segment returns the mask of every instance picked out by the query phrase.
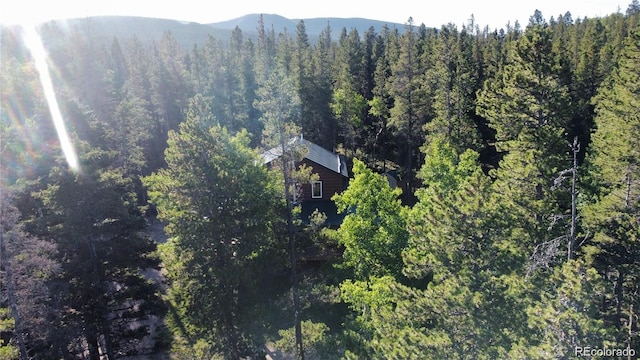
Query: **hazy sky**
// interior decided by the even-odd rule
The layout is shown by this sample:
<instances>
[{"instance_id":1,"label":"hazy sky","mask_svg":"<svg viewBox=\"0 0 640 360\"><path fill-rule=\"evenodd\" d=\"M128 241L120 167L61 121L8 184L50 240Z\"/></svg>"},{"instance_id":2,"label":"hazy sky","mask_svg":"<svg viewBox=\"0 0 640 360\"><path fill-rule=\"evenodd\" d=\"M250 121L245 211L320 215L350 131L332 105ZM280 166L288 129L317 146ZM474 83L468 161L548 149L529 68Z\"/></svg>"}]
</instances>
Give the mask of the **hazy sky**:
<instances>
[{"instance_id":1,"label":"hazy sky","mask_svg":"<svg viewBox=\"0 0 640 360\"><path fill-rule=\"evenodd\" d=\"M226 1L178 0L171 1L123 0L0 0L0 22L5 24L29 22L40 22L52 19L72 18L101 15L130 15L163 18L208 23L227 20L253 13L278 14L292 19L322 17L359 17L401 23L405 23L411 15L415 23L438 27L451 21L460 27L473 14L478 25L483 26L488 25L492 28L502 28L509 20L512 24L517 19L524 27L535 10L539 9L547 20L551 17L570 11L574 18L604 16L619 10L624 12L631 0L541 0L533 1L511 0L397 0L382 1L318 0L313 1L273 0L230 0Z\"/></svg>"}]
</instances>

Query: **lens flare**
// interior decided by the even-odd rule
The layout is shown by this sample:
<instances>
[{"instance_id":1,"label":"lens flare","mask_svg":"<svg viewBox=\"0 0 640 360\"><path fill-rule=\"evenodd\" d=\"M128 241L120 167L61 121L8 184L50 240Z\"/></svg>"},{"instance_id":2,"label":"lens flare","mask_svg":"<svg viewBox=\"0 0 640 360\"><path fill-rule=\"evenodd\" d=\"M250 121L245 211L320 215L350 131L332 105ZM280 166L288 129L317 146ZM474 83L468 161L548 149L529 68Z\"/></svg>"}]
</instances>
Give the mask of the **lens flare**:
<instances>
[{"instance_id":1,"label":"lens flare","mask_svg":"<svg viewBox=\"0 0 640 360\"><path fill-rule=\"evenodd\" d=\"M61 146L63 153L70 168L74 171L79 171L79 162L75 150L66 130L63 117L60 110L55 94L47 62L47 55L41 39L36 30L36 26L28 26L23 26L25 33L25 44L33 56L35 64L49 109Z\"/></svg>"}]
</instances>

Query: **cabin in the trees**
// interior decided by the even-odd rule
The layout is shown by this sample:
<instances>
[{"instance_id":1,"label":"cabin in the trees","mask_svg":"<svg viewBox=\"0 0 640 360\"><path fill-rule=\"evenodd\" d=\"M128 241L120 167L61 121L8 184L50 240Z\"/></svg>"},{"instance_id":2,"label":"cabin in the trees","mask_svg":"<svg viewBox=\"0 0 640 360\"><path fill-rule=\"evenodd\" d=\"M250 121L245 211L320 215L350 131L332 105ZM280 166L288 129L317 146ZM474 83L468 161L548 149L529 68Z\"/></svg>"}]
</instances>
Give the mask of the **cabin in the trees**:
<instances>
[{"instance_id":1,"label":"cabin in the trees","mask_svg":"<svg viewBox=\"0 0 640 360\"><path fill-rule=\"evenodd\" d=\"M327 216L326 226L339 226L344 216L338 215L336 207L331 199L334 194L344 191L347 187L349 177L345 158L307 140L301 136L292 139L288 142L288 146L301 154L302 160L297 163L296 167L304 164L312 169L312 173L317 174L319 179L303 184L299 184L295 200L302 208L301 218L303 222L309 222L309 217L316 209ZM261 154L265 164L269 164L282 156L282 147L275 147Z\"/></svg>"}]
</instances>

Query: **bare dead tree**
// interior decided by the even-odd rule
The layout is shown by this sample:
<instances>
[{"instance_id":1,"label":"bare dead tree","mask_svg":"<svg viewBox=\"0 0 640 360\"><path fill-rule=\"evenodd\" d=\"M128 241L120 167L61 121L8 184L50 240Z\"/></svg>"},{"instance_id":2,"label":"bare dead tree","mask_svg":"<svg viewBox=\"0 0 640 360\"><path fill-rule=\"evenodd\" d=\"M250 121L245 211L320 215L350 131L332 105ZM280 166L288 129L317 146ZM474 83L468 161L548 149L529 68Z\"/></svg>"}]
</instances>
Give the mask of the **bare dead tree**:
<instances>
[{"instance_id":1,"label":"bare dead tree","mask_svg":"<svg viewBox=\"0 0 640 360\"><path fill-rule=\"evenodd\" d=\"M569 217L569 229L568 233L536 245L530 258L529 264L527 268L527 276L532 272L538 269L549 267L560 252L559 249L562 242L567 242L567 260L575 259L575 257L578 217L577 210L577 194L578 168L577 156L580 150L580 145L576 136L570 146L572 151L572 167L561 171L555 180L551 190L555 190L563 186L566 180L570 180L571 205L571 209ZM550 216L551 223L548 230L553 228L557 223L567 218L567 215L561 215L555 214Z\"/></svg>"}]
</instances>

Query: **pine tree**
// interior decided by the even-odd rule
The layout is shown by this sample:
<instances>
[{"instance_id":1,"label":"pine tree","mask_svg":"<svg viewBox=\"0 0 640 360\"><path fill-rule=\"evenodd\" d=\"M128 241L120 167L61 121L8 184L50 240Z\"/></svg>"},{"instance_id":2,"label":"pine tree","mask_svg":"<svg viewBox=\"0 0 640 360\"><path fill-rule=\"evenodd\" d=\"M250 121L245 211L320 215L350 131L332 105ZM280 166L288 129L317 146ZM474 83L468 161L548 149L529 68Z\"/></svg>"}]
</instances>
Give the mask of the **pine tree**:
<instances>
[{"instance_id":1,"label":"pine tree","mask_svg":"<svg viewBox=\"0 0 640 360\"><path fill-rule=\"evenodd\" d=\"M320 138L319 132L321 127L316 124L317 120L313 110L316 104L313 100L315 96L315 90L313 82L314 66L312 55L312 51L304 22L301 19L296 26L296 38L295 65L293 75L300 99L301 111L301 127L303 132L310 141L315 141Z\"/></svg>"},{"instance_id":2,"label":"pine tree","mask_svg":"<svg viewBox=\"0 0 640 360\"><path fill-rule=\"evenodd\" d=\"M566 258L560 250L559 240L566 238L567 231L563 223L554 220L570 211L569 192L553 189L554 180L560 171L571 168L567 135L570 116L568 90L560 75L561 69L553 52L553 33L539 16L533 16L533 22L519 38L509 44L510 49L507 53L507 62L499 71L495 78L487 80L478 96L478 113L487 119L489 125L495 130L496 148L503 153L498 169L492 172L495 179L490 192L494 206L492 214L501 214L493 245L501 251L503 261L499 277L508 288L501 288L514 312L516 321L511 322L509 333L505 335L510 346L535 346L537 337L527 329L528 315L526 309L531 308L533 300L549 288L549 268ZM542 252L544 261L537 259Z\"/></svg>"},{"instance_id":3,"label":"pine tree","mask_svg":"<svg viewBox=\"0 0 640 360\"><path fill-rule=\"evenodd\" d=\"M390 110L393 105L391 94L389 92L388 82L391 75L389 48L390 44L385 44L391 37L389 29L384 26L381 35L377 37L373 53L377 57L375 70L373 77L375 86L372 90L372 97L368 102L369 112L373 119L373 129L375 133L373 152L374 161L382 161L382 170L386 171L387 158L392 149L389 149L393 143L389 139L388 123L390 115Z\"/></svg>"},{"instance_id":4,"label":"pine tree","mask_svg":"<svg viewBox=\"0 0 640 360\"><path fill-rule=\"evenodd\" d=\"M166 146L167 133L169 129L169 124L162 111L156 105L157 98L154 94L154 74L157 68L148 64L154 63L153 58L142 42L134 38L127 43L125 54L127 62L127 70L128 76L123 93L127 97L123 106L135 109L134 113L144 118L137 119L145 121L141 124L130 123L130 130L143 131L147 133L140 136L149 138L144 148L146 164L144 173L146 174L164 165L164 160L162 154ZM147 126L144 130L141 126ZM116 110L112 110L113 115Z\"/></svg>"},{"instance_id":5,"label":"pine tree","mask_svg":"<svg viewBox=\"0 0 640 360\"><path fill-rule=\"evenodd\" d=\"M391 63L392 75L390 81L389 90L394 100L394 104L390 114L389 126L394 129L404 142L404 185L404 195L408 203L412 203L414 188L416 148L420 142L423 126L430 118L427 90L425 86L424 71L421 65L420 50L416 32L411 17L400 39L401 46L398 58Z\"/></svg>"},{"instance_id":6,"label":"pine tree","mask_svg":"<svg viewBox=\"0 0 640 360\"><path fill-rule=\"evenodd\" d=\"M59 308L60 314L53 320L58 329L52 339L52 353L61 356L71 353L88 351L90 359L98 359L101 352L112 357L141 350L136 343L145 333L144 321L152 315L162 315L162 307L155 284L146 280L142 274L142 270L157 269L160 261L152 255L156 245L140 233L145 224L136 194L133 179L126 177L122 169L112 168L114 153L84 146L81 157L83 171L78 174L57 166L52 169L45 188L34 194L35 199L41 201L42 215L30 219L30 233L54 239L58 249L58 259L61 264L61 274L53 283L53 306Z\"/></svg>"},{"instance_id":7,"label":"pine tree","mask_svg":"<svg viewBox=\"0 0 640 360\"><path fill-rule=\"evenodd\" d=\"M297 176L294 164L301 160L300 153L306 151L290 141L297 137L300 131L297 125L300 121L300 101L291 77L287 76L286 64L278 64L281 65L273 69L259 91L256 106L262 113L261 119L264 123L263 142L266 147L277 149L280 158L276 169L280 171L281 177L281 193L284 197L286 205L285 217L287 230L292 299L294 307L295 340L298 359L304 359L304 350L302 332L301 308L297 270L297 259L296 250L297 246L294 207L294 197L297 191L296 180Z\"/></svg>"},{"instance_id":8,"label":"pine tree","mask_svg":"<svg viewBox=\"0 0 640 360\"><path fill-rule=\"evenodd\" d=\"M187 105L187 99L192 95L192 91L187 87L186 70L177 41L171 32L165 32L160 41L153 49L153 53L151 59L151 64L142 64L142 66L151 67L149 77L152 93L151 101L154 108L154 113L157 117L161 127L165 128L165 133L169 130L176 130L179 124L183 119L183 112Z\"/></svg>"},{"instance_id":9,"label":"pine tree","mask_svg":"<svg viewBox=\"0 0 640 360\"><path fill-rule=\"evenodd\" d=\"M360 174L363 186L350 188L356 204L354 216L356 227L346 221L339 231L348 236L345 255L355 252L344 260L358 259L356 269L368 269L370 259L385 259L367 251L382 230L392 229L383 219L403 219L407 227L395 236L389 231L389 239L401 239L408 234L407 243L401 251L403 263L402 274L377 271L365 281L352 280L344 281L341 286L341 298L355 311L355 318L347 323L348 355L377 358L381 353L386 359L429 358L479 359L504 358L508 352L514 331L520 331L524 310L509 291L502 273L507 267L509 255L494 242L500 232L495 226L500 223L501 214L494 211L488 195L491 189L491 181L482 171L477 162L478 154L470 150L458 156L453 147L441 138L435 138L425 149L425 163L419 174L426 186L417 191L418 203L403 216L399 215L388 216L388 211L396 200L387 198L393 192L378 189L377 175L366 172ZM375 204L378 210L371 217L368 204ZM395 251L387 255L396 260L398 255ZM373 194L362 197L369 189L373 189ZM395 214L402 214L402 210L396 209ZM386 245L383 249L399 247ZM364 208L365 212L359 215L359 209Z\"/></svg>"},{"instance_id":10,"label":"pine tree","mask_svg":"<svg viewBox=\"0 0 640 360\"><path fill-rule=\"evenodd\" d=\"M246 64L252 61L249 54L246 52L244 36L240 28L236 26L232 32L231 38L229 43L223 65L225 70L223 74L226 84L226 92L223 96L227 103L226 107L228 119L228 126L231 131L237 131L241 129L249 129L252 119L254 128L257 122L257 118L251 119L251 113L253 110L253 103L255 99L255 86L251 89L252 84L247 82L251 76L251 69L247 68Z\"/></svg>"},{"instance_id":11,"label":"pine tree","mask_svg":"<svg viewBox=\"0 0 640 360\"><path fill-rule=\"evenodd\" d=\"M640 28L635 28L625 41L625 46L616 70L600 89L594 101L596 112L596 129L592 136L592 144L589 150L588 160L592 184L595 188L594 202L585 207L585 224L594 237L585 251L587 258L608 283L609 292L603 296L601 307L606 325L616 328L618 346L636 348L640 345L636 320L639 307L638 288L640 272L639 252L640 230L640 167L638 161L640 157L640 118L638 110L640 103Z\"/></svg>"},{"instance_id":12,"label":"pine tree","mask_svg":"<svg viewBox=\"0 0 640 360\"><path fill-rule=\"evenodd\" d=\"M258 84L264 83L273 69L276 49L276 43L275 34L273 28L269 31L264 27L264 19L261 14L258 20L256 48L255 69Z\"/></svg>"},{"instance_id":13,"label":"pine tree","mask_svg":"<svg viewBox=\"0 0 640 360\"><path fill-rule=\"evenodd\" d=\"M575 115L572 124L572 132L579 137L580 143L588 146L590 139L591 131L593 127L594 108L592 102L592 98L596 95L597 91L606 75L602 73L601 54L605 41L605 29L600 19L592 19L583 23L586 28L579 41L576 39L579 44L578 54L576 54L578 61L575 70L575 82L572 88L576 105Z\"/></svg>"},{"instance_id":14,"label":"pine tree","mask_svg":"<svg viewBox=\"0 0 640 360\"><path fill-rule=\"evenodd\" d=\"M335 134L336 132L336 124L330 106L333 91L332 62L334 49L333 49L331 37L331 28L328 24L320 35L315 49L313 53L313 65L311 77L313 98L307 99L313 103L309 108L311 113L307 115L309 119L303 119L303 124L306 129L316 129L317 135L309 137L309 140L325 148L330 149L334 148L336 144Z\"/></svg>"},{"instance_id":15,"label":"pine tree","mask_svg":"<svg viewBox=\"0 0 640 360\"><path fill-rule=\"evenodd\" d=\"M353 29L348 33L344 27L340 36L339 45L336 51L336 60L334 64L334 86L331 107L338 126L338 135L345 149L350 149L350 157L354 157L356 150L356 145L361 143L361 134L366 113L366 100L362 92L362 70L364 55L359 35L357 29Z\"/></svg>"},{"instance_id":16,"label":"pine tree","mask_svg":"<svg viewBox=\"0 0 640 360\"><path fill-rule=\"evenodd\" d=\"M414 332L423 331L426 338L430 340L422 345L431 357L472 358L503 358L511 345L511 336L519 331L523 309L505 287L505 274L509 272L509 252L500 247L502 216L493 206L490 200L491 184L490 178L483 173L478 162L478 153L468 150L458 156L454 146L444 138L435 138L425 149L425 162L419 174L426 186L417 191L418 202L411 211L409 218L410 239L403 256L405 267L403 271L412 281L413 286L405 290L401 299L408 318L416 319L419 326L410 326Z\"/></svg>"},{"instance_id":17,"label":"pine tree","mask_svg":"<svg viewBox=\"0 0 640 360\"><path fill-rule=\"evenodd\" d=\"M254 284L258 273L257 269L264 252L272 246L272 224L277 223L274 217L279 201L273 179L262 165L256 153L248 148L249 136L245 131L232 135L213 120L199 96L191 100L187 120L180 125L180 132L170 132L169 145L165 155L168 167L144 179L151 199L158 209L158 218L167 222L166 232L171 237L160 249L170 285L168 293L175 314L171 319L179 344L193 345L203 340L213 351L227 358L240 358L248 353L242 329L238 328L239 301L244 292Z\"/></svg>"},{"instance_id":18,"label":"pine tree","mask_svg":"<svg viewBox=\"0 0 640 360\"><path fill-rule=\"evenodd\" d=\"M536 25L528 28L521 38L511 44L512 49L509 53L509 61L495 78L487 80L478 96L478 113L485 117L496 133L496 148L505 154L495 174L497 178L495 189L500 198L497 203L514 205L508 213L528 235L526 239L518 239L517 244L523 251L520 256L528 257L536 244L556 237L557 227L551 233L547 229L551 223L549 217L564 211L569 205L562 199L563 192L552 192L551 188L558 171L569 168L569 157L566 135L570 113L568 109L568 92L558 75L558 65L552 51L552 34L548 26Z\"/></svg>"},{"instance_id":19,"label":"pine tree","mask_svg":"<svg viewBox=\"0 0 640 360\"><path fill-rule=\"evenodd\" d=\"M48 282L60 274L60 264L55 260L56 252L56 247L53 242L43 240L28 234L20 222L21 214L15 206L14 190L3 184L0 188L1 203L0 208L0 271L3 275L0 279L1 286L0 305L2 316L2 330L12 335L9 340L0 342L0 357L5 356L10 359L40 358L42 353L46 351L48 340L56 329L48 325L49 320L53 317L54 310L48 301L51 294ZM9 355L15 343L15 357ZM12 321L13 329L5 326ZM4 312L6 306L6 319Z\"/></svg>"},{"instance_id":20,"label":"pine tree","mask_svg":"<svg viewBox=\"0 0 640 360\"><path fill-rule=\"evenodd\" d=\"M427 75L431 82L434 93L433 105L435 113L434 119L425 126L430 138L444 136L461 152L468 148L479 149L479 135L471 117L474 111L474 94L477 81L477 76L473 61L470 35L465 31L459 32L453 24L449 24L440 30L432 57L435 65L428 70Z\"/></svg>"},{"instance_id":21,"label":"pine tree","mask_svg":"<svg viewBox=\"0 0 640 360\"><path fill-rule=\"evenodd\" d=\"M611 338L598 313L598 301L605 293L607 288L603 283L603 279L594 268L585 265L582 261L571 260L554 269L545 288L527 310L530 343L524 344L517 344L511 349L510 357L520 357L546 359L568 359L573 357L578 349L584 348L586 344L594 348L612 347Z\"/></svg>"}]
</instances>

